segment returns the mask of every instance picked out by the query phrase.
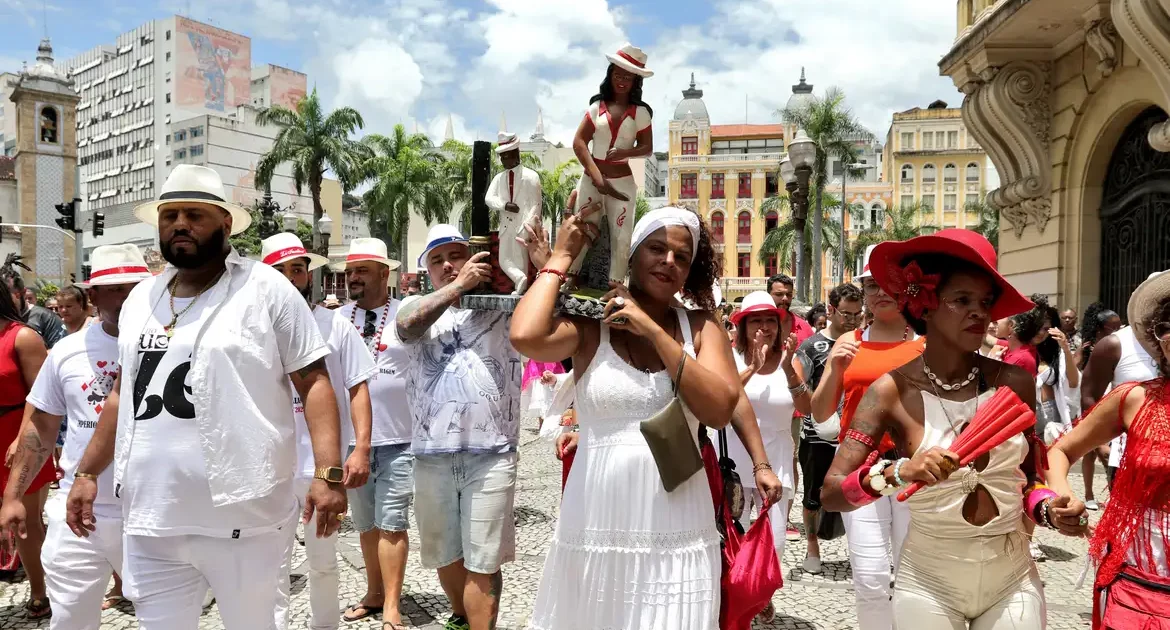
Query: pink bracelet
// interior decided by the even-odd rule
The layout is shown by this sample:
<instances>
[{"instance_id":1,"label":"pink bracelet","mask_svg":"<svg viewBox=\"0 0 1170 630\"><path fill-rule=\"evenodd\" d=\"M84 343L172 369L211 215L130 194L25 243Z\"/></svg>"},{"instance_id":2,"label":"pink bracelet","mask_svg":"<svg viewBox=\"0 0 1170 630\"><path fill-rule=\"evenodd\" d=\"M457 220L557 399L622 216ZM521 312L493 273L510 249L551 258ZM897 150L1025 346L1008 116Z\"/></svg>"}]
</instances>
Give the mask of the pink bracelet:
<instances>
[{"instance_id":1,"label":"pink bracelet","mask_svg":"<svg viewBox=\"0 0 1170 630\"><path fill-rule=\"evenodd\" d=\"M1041 524L1037 518L1035 512L1037 506L1045 500L1059 496L1055 491L1043 486L1039 486L1024 495L1024 503L1027 516L1036 523Z\"/></svg>"},{"instance_id":2,"label":"pink bracelet","mask_svg":"<svg viewBox=\"0 0 1170 630\"><path fill-rule=\"evenodd\" d=\"M861 480L862 475L868 474L869 465L866 465L850 474L842 481L841 486L842 491L847 502L856 507L862 507L876 501L879 497L872 495L863 488Z\"/></svg>"}]
</instances>

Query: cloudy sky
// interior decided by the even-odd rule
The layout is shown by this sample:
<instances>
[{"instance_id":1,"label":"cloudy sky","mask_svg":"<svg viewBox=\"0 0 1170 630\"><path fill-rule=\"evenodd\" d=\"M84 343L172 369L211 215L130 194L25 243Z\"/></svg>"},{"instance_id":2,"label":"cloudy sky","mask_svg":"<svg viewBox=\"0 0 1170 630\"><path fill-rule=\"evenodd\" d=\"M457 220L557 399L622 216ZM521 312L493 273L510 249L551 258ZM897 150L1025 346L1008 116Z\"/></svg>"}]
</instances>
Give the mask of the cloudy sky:
<instances>
[{"instance_id":1,"label":"cloudy sky","mask_svg":"<svg viewBox=\"0 0 1170 630\"><path fill-rule=\"evenodd\" d=\"M843 89L856 116L883 140L892 113L941 99L957 106L962 99L949 80L938 76L937 60L947 51L955 35L955 3L929 0L0 0L0 70L18 70L22 59L31 61L46 26L59 60L104 42L146 21L176 13L251 36L253 63L271 62L306 72L330 106L353 105L365 115L368 131L384 132L397 123L416 125L439 139L450 114L459 139L493 138L504 114L510 131L530 135L538 107L543 109L548 138L568 142L587 102L604 77L604 56L628 40L646 49L655 76L646 82L645 97L655 110L657 149L664 150L665 127L693 71L714 123L776 122L775 110L786 102L803 66L818 92L833 84Z\"/></svg>"}]
</instances>

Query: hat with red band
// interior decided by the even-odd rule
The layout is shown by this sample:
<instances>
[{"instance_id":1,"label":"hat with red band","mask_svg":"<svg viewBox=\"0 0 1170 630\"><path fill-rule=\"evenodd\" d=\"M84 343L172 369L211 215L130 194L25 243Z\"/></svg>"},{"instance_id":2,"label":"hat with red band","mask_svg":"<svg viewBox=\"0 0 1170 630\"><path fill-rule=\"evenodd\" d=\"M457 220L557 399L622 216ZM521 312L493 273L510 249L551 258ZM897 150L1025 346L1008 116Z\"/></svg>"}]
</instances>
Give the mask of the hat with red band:
<instances>
[{"instance_id":1,"label":"hat with red band","mask_svg":"<svg viewBox=\"0 0 1170 630\"><path fill-rule=\"evenodd\" d=\"M734 325L739 326L741 321L748 316L754 314L772 314L783 320L785 311L776 307L774 300L769 292L763 291L755 291L746 296L742 301L740 310L732 314L729 319Z\"/></svg>"},{"instance_id":2,"label":"hat with red band","mask_svg":"<svg viewBox=\"0 0 1170 630\"><path fill-rule=\"evenodd\" d=\"M987 239L974 231L961 228L950 228L928 235L916 237L905 241L889 241L881 243L874 248L869 260L870 271L873 278L886 293L902 302L905 296L915 297L921 290L932 291L938 288L924 286L933 277L923 275L916 264L907 265L907 260L914 256L929 254L945 255L964 261L986 272L999 289L999 298L989 311L990 319L1001 319L1033 309L1034 304L1006 280L997 270L997 257L995 249Z\"/></svg>"},{"instance_id":3,"label":"hat with red band","mask_svg":"<svg viewBox=\"0 0 1170 630\"><path fill-rule=\"evenodd\" d=\"M329 260L323 256L307 251L299 237L290 232L281 232L263 240L262 245L261 261L266 265L273 266L298 258L308 258L308 270L313 270L327 264Z\"/></svg>"},{"instance_id":4,"label":"hat with red band","mask_svg":"<svg viewBox=\"0 0 1170 630\"><path fill-rule=\"evenodd\" d=\"M97 286L135 284L153 276L150 271L139 248L132 244L98 246L90 255L91 274L88 281L75 283L77 287L86 288Z\"/></svg>"},{"instance_id":5,"label":"hat with red band","mask_svg":"<svg viewBox=\"0 0 1170 630\"><path fill-rule=\"evenodd\" d=\"M870 264L870 260L873 252L877 245L869 245L864 253L863 264L863 271L853 279L860 281L866 278L872 277L872 275Z\"/></svg>"},{"instance_id":6,"label":"hat with red band","mask_svg":"<svg viewBox=\"0 0 1170 630\"><path fill-rule=\"evenodd\" d=\"M653 76L653 72L646 68L648 56L639 48L628 43L623 46L615 53L606 55L607 60L612 64L641 77L646 78Z\"/></svg>"},{"instance_id":7,"label":"hat with red band","mask_svg":"<svg viewBox=\"0 0 1170 630\"><path fill-rule=\"evenodd\" d=\"M387 247L383 240L375 238L356 238L351 241L349 252L345 261L347 265L362 262L373 262L385 265L392 271L401 267L399 262L388 258Z\"/></svg>"}]
</instances>

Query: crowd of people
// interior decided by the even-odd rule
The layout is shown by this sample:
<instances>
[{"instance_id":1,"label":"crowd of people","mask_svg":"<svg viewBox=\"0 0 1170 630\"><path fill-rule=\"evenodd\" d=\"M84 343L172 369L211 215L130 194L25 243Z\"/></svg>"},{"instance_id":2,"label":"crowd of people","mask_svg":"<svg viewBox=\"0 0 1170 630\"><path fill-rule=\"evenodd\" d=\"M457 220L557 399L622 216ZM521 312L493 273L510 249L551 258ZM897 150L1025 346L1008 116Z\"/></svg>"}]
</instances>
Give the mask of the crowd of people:
<instances>
[{"instance_id":1,"label":"crowd of people","mask_svg":"<svg viewBox=\"0 0 1170 630\"><path fill-rule=\"evenodd\" d=\"M156 228L166 269L153 275L134 244L95 248L90 278L35 305L13 257L0 270L0 438L7 449L1 473L0 528L20 555L31 589L25 612L59 630L97 630L103 609L127 598L143 630L193 630L212 597L228 630L289 628L290 574L297 522L304 524L312 629L377 617L384 630L405 629L401 605L413 507L420 564L436 573L450 607L444 630L487 630L496 626L505 566L516 558L515 508L521 423L535 419L563 468L563 497L528 626L532 630L744 630L754 617L770 621L785 543L801 534L787 522L793 501L800 497L805 543L802 572L822 572L820 541L845 535L861 630L1043 630L1047 612L1036 527L1092 539L1094 628L1149 628L1166 624L1170 573L1170 273L1153 273L1124 304L1060 311L1041 295L1025 296L997 271L996 249L976 232L954 229L868 248L862 273L798 317L792 278L778 274L726 312L715 296L722 261L704 221L693 211L667 206L628 223L619 199L625 170L594 155L589 196L562 223L551 245L539 227L521 239L533 266L513 311L462 308L463 297L494 281L492 261L452 225L433 225L419 260L434 290L413 284L401 301L388 289L395 262L380 239L353 239L344 265L348 297L313 303L311 273L328 262L287 232L264 239L259 261L242 257L227 240L249 227L250 213L227 200L217 172L186 164L173 169L158 199L136 208L137 218ZM603 211L631 241L598 320L567 315L557 308L585 251L600 237ZM602 94L579 132L622 136L617 151L642 150L649 131L636 97L645 57L612 61L606 81L625 90ZM336 535L347 514L360 539L366 591L341 609ZM1097 462L1111 487L1107 503L1091 492ZM1081 459L1085 495L1070 487L1067 473ZM745 565L736 554L762 546L764 553ZM634 107L615 124L609 110ZM1091 532L1087 512L1104 509Z\"/></svg>"}]
</instances>

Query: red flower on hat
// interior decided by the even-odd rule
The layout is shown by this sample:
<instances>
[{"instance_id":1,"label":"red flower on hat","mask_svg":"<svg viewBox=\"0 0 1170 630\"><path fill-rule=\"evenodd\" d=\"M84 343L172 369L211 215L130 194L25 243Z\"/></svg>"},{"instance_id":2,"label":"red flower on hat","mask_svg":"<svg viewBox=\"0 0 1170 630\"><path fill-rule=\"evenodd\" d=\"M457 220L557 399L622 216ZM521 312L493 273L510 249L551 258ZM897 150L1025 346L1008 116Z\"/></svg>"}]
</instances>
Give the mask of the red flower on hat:
<instances>
[{"instance_id":1,"label":"red flower on hat","mask_svg":"<svg viewBox=\"0 0 1170 630\"><path fill-rule=\"evenodd\" d=\"M891 264L889 279L891 294L897 299L900 310L909 309L910 314L917 318L921 318L922 314L928 309L936 309L938 305L937 289L941 276L937 274L925 274L921 269L916 261L913 261L903 268Z\"/></svg>"}]
</instances>

